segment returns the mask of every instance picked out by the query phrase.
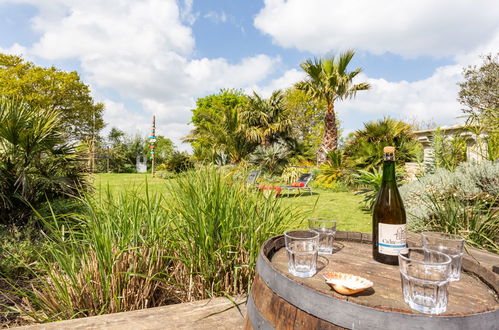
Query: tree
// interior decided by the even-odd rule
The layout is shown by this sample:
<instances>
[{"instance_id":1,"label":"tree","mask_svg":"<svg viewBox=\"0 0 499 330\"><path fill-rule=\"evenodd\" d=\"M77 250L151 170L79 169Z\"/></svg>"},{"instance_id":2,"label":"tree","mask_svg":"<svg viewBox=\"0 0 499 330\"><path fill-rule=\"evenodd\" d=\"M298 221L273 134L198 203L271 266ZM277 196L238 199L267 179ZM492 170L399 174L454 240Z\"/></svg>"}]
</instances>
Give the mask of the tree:
<instances>
[{"instance_id":1,"label":"tree","mask_svg":"<svg viewBox=\"0 0 499 330\"><path fill-rule=\"evenodd\" d=\"M256 144L248 140L241 128L240 108L247 102L247 98L241 91L222 89L219 94L213 94L197 100L197 108L193 109L192 123L195 127L188 136L183 139L191 144L194 150L194 156L199 159L213 162L223 160L227 158L233 163L237 163L243 159L254 150Z\"/></svg>"},{"instance_id":2,"label":"tree","mask_svg":"<svg viewBox=\"0 0 499 330\"><path fill-rule=\"evenodd\" d=\"M296 84L297 89L302 90L316 101L326 103L326 110L324 120L324 133L321 147L318 152L317 157L318 164L322 164L326 161L328 152L337 148L338 138L337 121L334 106L335 101L354 97L358 91L370 89L370 85L366 83L353 84L353 80L362 70L358 68L350 72L347 71L347 67L354 55L354 51L349 50L343 53L337 58L333 56L321 59L307 60L300 65L307 75L306 79Z\"/></svg>"},{"instance_id":3,"label":"tree","mask_svg":"<svg viewBox=\"0 0 499 330\"><path fill-rule=\"evenodd\" d=\"M89 86L81 82L77 72L65 72L54 67L46 68L37 66L30 62L25 61L19 56L0 54L0 97L21 97L34 109L49 109L58 111L65 131L73 140L95 140L101 130L105 126L102 115L105 106L101 103L95 103L90 94Z\"/></svg>"},{"instance_id":4,"label":"tree","mask_svg":"<svg viewBox=\"0 0 499 330\"><path fill-rule=\"evenodd\" d=\"M284 101L284 94L279 90L273 92L269 99L264 99L254 92L252 96L249 97L248 102L241 112L242 124L241 128L249 141L257 143L265 147L269 147L272 144L280 140L286 140L291 137L292 127L292 122L289 115L289 111L285 108Z\"/></svg>"},{"instance_id":5,"label":"tree","mask_svg":"<svg viewBox=\"0 0 499 330\"><path fill-rule=\"evenodd\" d=\"M368 122L364 124L364 128L353 133L351 137L347 142L344 154L347 163L349 167L355 167L369 170L377 168L382 162L383 148L388 145L396 147L396 159L399 164L414 160L421 151L421 148L415 137L409 124L388 118L384 118L381 120Z\"/></svg>"},{"instance_id":6,"label":"tree","mask_svg":"<svg viewBox=\"0 0 499 330\"><path fill-rule=\"evenodd\" d=\"M480 67L474 66L469 66L463 70L463 75L466 80L458 84L461 89L459 93L458 100L461 104L465 106L463 110L467 118L467 123L470 130L476 132L477 140L482 149L487 150L487 155L490 160L495 160L499 158L499 56L499 52L494 55L490 54L482 57L484 61ZM482 134L488 135L487 142L481 139Z\"/></svg>"},{"instance_id":7,"label":"tree","mask_svg":"<svg viewBox=\"0 0 499 330\"><path fill-rule=\"evenodd\" d=\"M307 157L311 160L315 159L320 146L324 130L324 118L326 107L325 102L316 102L308 95L303 91L293 87L286 90L284 96L284 101L285 107L289 112L290 119L293 124L291 134L294 138L302 147L302 153L307 155Z\"/></svg>"},{"instance_id":8,"label":"tree","mask_svg":"<svg viewBox=\"0 0 499 330\"><path fill-rule=\"evenodd\" d=\"M0 224L24 223L31 214L31 207L37 207L46 200L71 195L77 195L79 190L85 188L85 178L82 172L81 163L78 159L81 155L81 150L73 143L68 142L63 133L64 129L60 123L60 113L54 109L45 109L35 108L30 104L19 99L0 98Z\"/></svg>"},{"instance_id":9,"label":"tree","mask_svg":"<svg viewBox=\"0 0 499 330\"><path fill-rule=\"evenodd\" d=\"M481 123L486 125L492 128L499 129L499 52L494 57L490 54L483 57L483 62L480 67L474 66L469 66L463 70L463 76L467 80L458 84L461 89L457 100L466 107L463 111L468 117L470 122Z\"/></svg>"},{"instance_id":10,"label":"tree","mask_svg":"<svg viewBox=\"0 0 499 330\"><path fill-rule=\"evenodd\" d=\"M155 162L157 165L165 163L168 159L171 154L175 151L174 143L169 139L160 135L156 136L156 137L155 148ZM149 139L146 139L144 145L143 151L146 156L150 155L150 146ZM134 155L134 161L137 154Z\"/></svg>"}]
</instances>

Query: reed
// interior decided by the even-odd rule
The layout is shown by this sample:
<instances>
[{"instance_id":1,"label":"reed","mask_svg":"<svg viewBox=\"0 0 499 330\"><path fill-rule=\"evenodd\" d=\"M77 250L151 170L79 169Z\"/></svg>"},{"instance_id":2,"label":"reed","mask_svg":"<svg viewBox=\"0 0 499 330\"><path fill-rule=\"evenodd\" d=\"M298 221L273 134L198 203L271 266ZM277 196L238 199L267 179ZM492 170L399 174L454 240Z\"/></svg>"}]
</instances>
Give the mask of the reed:
<instances>
[{"instance_id":1,"label":"reed","mask_svg":"<svg viewBox=\"0 0 499 330\"><path fill-rule=\"evenodd\" d=\"M286 230L300 215L288 207L282 207L278 198L267 198L239 184L228 184L222 172L213 168L202 168L165 184L165 194L149 194L146 187L146 194L131 191L115 195L108 190L94 197L86 195L82 200L84 212L59 217L53 214L50 220L44 219L47 228L48 254L39 258L42 270L38 274L31 290L22 292L24 302L16 307L26 316L37 322L50 321L140 309L215 296L241 294L249 291L260 246L265 240Z\"/></svg>"}]
</instances>

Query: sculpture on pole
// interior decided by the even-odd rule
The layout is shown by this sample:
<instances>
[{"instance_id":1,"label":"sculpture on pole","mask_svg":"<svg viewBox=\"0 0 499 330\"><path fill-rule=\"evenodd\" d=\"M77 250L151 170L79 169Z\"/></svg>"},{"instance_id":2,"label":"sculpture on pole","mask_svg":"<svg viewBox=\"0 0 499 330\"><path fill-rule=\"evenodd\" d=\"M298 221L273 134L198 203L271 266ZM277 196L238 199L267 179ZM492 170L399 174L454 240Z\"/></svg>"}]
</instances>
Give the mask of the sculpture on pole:
<instances>
[{"instance_id":1,"label":"sculpture on pole","mask_svg":"<svg viewBox=\"0 0 499 330\"><path fill-rule=\"evenodd\" d=\"M153 118L151 132L149 139L150 147L150 151L151 169L152 177L156 176L155 175L154 167L155 165L154 161L155 159L155 147L156 137L155 132L156 128L155 121L155 115L153 115Z\"/></svg>"}]
</instances>

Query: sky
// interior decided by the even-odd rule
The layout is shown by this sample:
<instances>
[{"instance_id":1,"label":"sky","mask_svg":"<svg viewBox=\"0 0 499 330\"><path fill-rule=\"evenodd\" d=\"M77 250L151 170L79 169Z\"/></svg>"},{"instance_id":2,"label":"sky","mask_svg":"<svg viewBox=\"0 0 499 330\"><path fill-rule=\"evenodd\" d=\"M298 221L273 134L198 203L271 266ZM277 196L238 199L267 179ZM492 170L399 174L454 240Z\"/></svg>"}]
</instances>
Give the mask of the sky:
<instances>
[{"instance_id":1,"label":"sky","mask_svg":"<svg viewBox=\"0 0 499 330\"><path fill-rule=\"evenodd\" d=\"M52 66L69 71L77 71L84 82L90 86L94 100L105 104L104 120L108 123L104 134L114 126L131 134L147 135L153 115L156 115L157 134L170 138L181 151L191 149L180 141L193 128L189 123L197 99L217 92L222 88L237 88L249 94L254 91L267 98L275 89L284 89L305 78L299 64L309 58L331 56L352 48L356 53L349 67L364 69L355 82L368 82L373 86L370 90L357 93L356 98L337 102L336 108L344 134L360 129L365 122L389 116L396 119L447 126L462 122L462 106L456 101L464 67L481 63L480 55L499 52L499 3L495 0L420 0L416 1L370 0L87 0L0 0L0 52L18 55L41 66Z\"/></svg>"}]
</instances>

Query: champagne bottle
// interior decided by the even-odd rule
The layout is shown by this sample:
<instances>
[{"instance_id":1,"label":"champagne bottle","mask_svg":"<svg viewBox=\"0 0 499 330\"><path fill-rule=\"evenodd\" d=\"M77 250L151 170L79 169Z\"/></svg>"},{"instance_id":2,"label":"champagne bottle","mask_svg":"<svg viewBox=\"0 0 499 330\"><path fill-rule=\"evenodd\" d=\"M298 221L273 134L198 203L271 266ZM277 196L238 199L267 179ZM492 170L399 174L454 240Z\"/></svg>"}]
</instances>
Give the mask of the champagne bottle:
<instances>
[{"instance_id":1,"label":"champagne bottle","mask_svg":"<svg viewBox=\"0 0 499 330\"><path fill-rule=\"evenodd\" d=\"M398 254L401 250L403 254L407 251L406 230L406 215L402 200L397 187L395 175L395 148L388 146L384 148L383 165L383 172L382 183L375 202L373 212L373 258L379 262L392 265L398 265Z\"/></svg>"}]
</instances>

